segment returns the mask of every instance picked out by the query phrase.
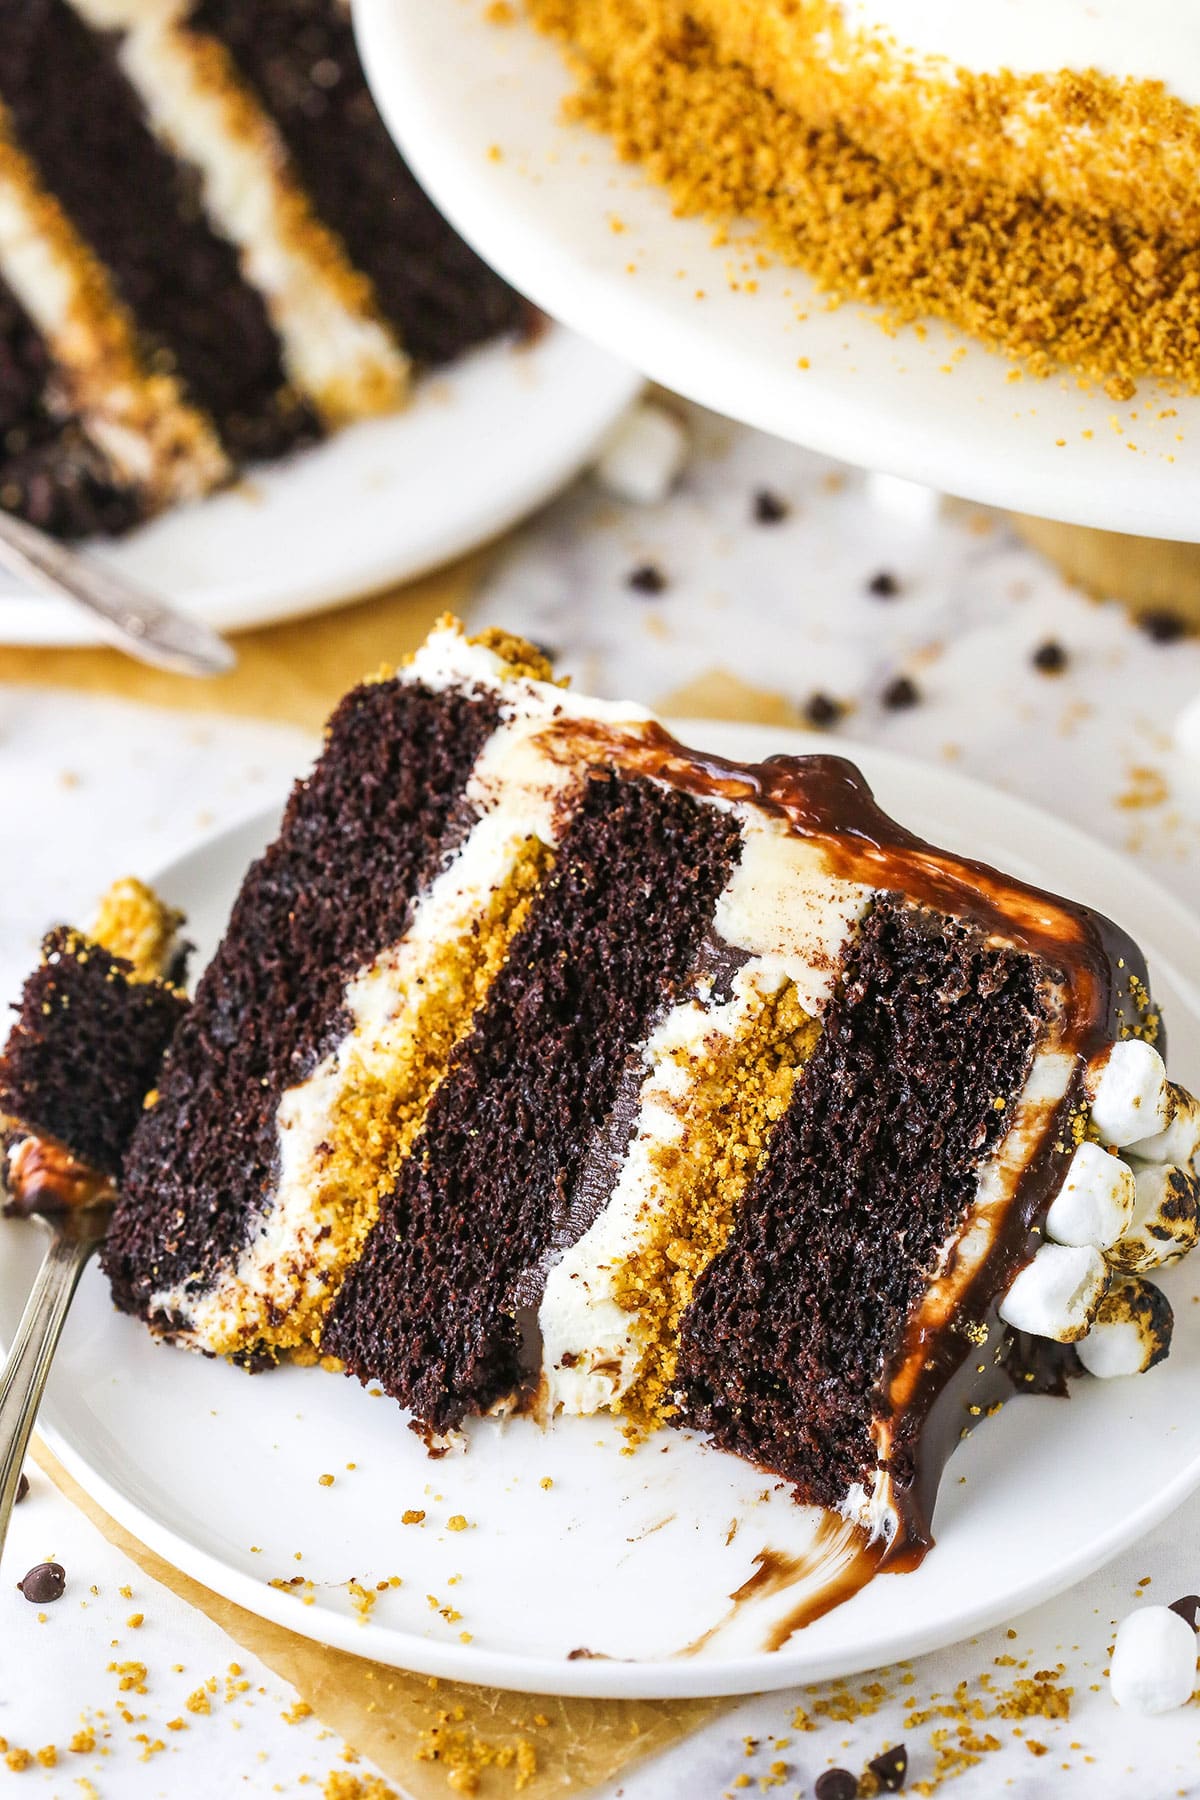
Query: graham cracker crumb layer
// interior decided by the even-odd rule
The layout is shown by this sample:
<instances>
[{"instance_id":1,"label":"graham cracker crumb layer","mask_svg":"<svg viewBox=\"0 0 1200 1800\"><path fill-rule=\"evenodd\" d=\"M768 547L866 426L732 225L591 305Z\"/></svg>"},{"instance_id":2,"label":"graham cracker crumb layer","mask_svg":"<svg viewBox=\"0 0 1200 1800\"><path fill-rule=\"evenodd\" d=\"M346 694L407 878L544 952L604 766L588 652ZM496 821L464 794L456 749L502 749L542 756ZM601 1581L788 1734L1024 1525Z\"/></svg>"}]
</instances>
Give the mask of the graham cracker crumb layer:
<instances>
[{"instance_id":1,"label":"graham cracker crumb layer","mask_svg":"<svg viewBox=\"0 0 1200 1800\"><path fill-rule=\"evenodd\" d=\"M1155 376L1200 389L1200 246L1188 239L1176 164L1200 144L1198 119L1153 84L1108 83L1100 76L1056 76L1042 97L1060 109L1017 153L1006 146L1004 120L1029 108L1041 90L1000 75L948 87L920 128L903 106L889 119L868 57L817 98L822 81L796 68L773 92L766 80L778 57L764 19L803 32L803 11L665 0L527 0L534 22L565 41L580 82L568 113L612 135L619 153L669 189L678 212L725 222L740 215L758 225L766 249L806 269L829 295L877 304L896 322L937 316L1043 373L1059 363L1097 380ZM1117 202L1104 188L1071 186L1068 118L1079 130L1112 107L1116 132L1142 107L1137 141L1147 145L1163 129L1162 171L1135 160L1136 217L1085 208ZM1058 131L1064 138L1057 157L1068 205L1053 197L1054 178L1022 190ZM1200 187L1192 176L1191 208L1200 212ZM703 22L721 12L720 35ZM726 32L747 60L726 49ZM962 113L975 135L961 138ZM837 115L852 117L854 138Z\"/></svg>"},{"instance_id":2,"label":"graham cracker crumb layer","mask_svg":"<svg viewBox=\"0 0 1200 1800\"><path fill-rule=\"evenodd\" d=\"M689 1080L676 1108L681 1128L677 1139L654 1150L654 1189L645 1202L649 1223L636 1251L621 1264L614 1287L618 1303L637 1316L646 1343L635 1379L621 1402L621 1411L642 1428L671 1417L680 1325L699 1278L728 1243L743 1194L764 1157L773 1129L787 1109L796 1080L819 1040L821 1024L804 1010L790 981L760 1001L742 1027L728 1037L713 1038L696 1057L683 1050L675 1053Z\"/></svg>"},{"instance_id":3,"label":"graham cracker crumb layer","mask_svg":"<svg viewBox=\"0 0 1200 1800\"><path fill-rule=\"evenodd\" d=\"M419 970L381 1042L366 1043L360 1030L348 1048L313 1194L314 1234L320 1241L320 1268L280 1319L254 1295L245 1294L243 1315L234 1321L235 1348L252 1341L279 1352L319 1343L324 1320L341 1282L360 1255L379 1214L380 1205L419 1134L434 1093L447 1072L455 1046L467 1033L493 982L551 864L552 852L539 840L531 837L521 846L504 881L462 933L442 946Z\"/></svg>"},{"instance_id":4,"label":"graham cracker crumb layer","mask_svg":"<svg viewBox=\"0 0 1200 1800\"><path fill-rule=\"evenodd\" d=\"M112 883L100 900L90 934L91 938L111 953L132 962L135 980L145 982L163 977L171 961L178 932L184 921L182 913L166 905L152 889L135 877L123 877Z\"/></svg>"},{"instance_id":5,"label":"graham cracker crumb layer","mask_svg":"<svg viewBox=\"0 0 1200 1800\"><path fill-rule=\"evenodd\" d=\"M467 639L468 643L488 649L504 663L506 676L515 679L522 678L550 683L555 681L553 666L548 657L534 644L499 627L490 627ZM461 630L457 621L446 615L445 620Z\"/></svg>"}]
</instances>

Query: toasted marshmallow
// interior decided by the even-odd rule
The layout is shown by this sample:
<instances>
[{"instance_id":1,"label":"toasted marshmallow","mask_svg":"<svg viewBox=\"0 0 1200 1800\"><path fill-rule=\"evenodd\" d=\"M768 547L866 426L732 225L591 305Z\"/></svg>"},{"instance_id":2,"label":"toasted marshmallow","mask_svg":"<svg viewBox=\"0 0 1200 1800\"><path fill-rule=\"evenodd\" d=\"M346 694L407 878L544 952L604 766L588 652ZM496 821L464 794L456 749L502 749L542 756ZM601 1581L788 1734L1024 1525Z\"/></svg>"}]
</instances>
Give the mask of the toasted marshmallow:
<instances>
[{"instance_id":1,"label":"toasted marshmallow","mask_svg":"<svg viewBox=\"0 0 1200 1800\"><path fill-rule=\"evenodd\" d=\"M1200 1172L1200 1100L1178 1084L1168 1083L1168 1120L1163 1130L1128 1145L1129 1154L1142 1160L1172 1164Z\"/></svg>"},{"instance_id":2,"label":"toasted marshmallow","mask_svg":"<svg viewBox=\"0 0 1200 1800\"><path fill-rule=\"evenodd\" d=\"M1122 1270L1137 1272L1168 1265L1180 1259L1200 1241L1200 1181L1190 1171L1173 1165L1143 1164L1135 1172L1136 1195L1133 1216L1128 1229L1108 1251L1109 1261Z\"/></svg>"},{"instance_id":3,"label":"toasted marshmallow","mask_svg":"<svg viewBox=\"0 0 1200 1800\"><path fill-rule=\"evenodd\" d=\"M1163 1604L1136 1609L1119 1623L1110 1664L1110 1685L1113 1699L1118 1705L1148 1715L1164 1713L1188 1703L1195 1684L1197 1661L1197 1635L1185 1619Z\"/></svg>"},{"instance_id":4,"label":"toasted marshmallow","mask_svg":"<svg viewBox=\"0 0 1200 1800\"><path fill-rule=\"evenodd\" d=\"M999 1317L1013 1329L1063 1342L1076 1342L1086 1334L1105 1292L1110 1277L1103 1256L1093 1247L1045 1243L1037 1251L1032 1261L1018 1273L999 1306Z\"/></svg>"},{"instance_id":5,"label":"toasted marshmallow","mask_svg":"<svg viewBox=\"0 0 1200 1800\"><path fill-rule=\"evenodd\" d=\"M1064 1246L1091 1246L1104 1251L1128 1230L1134 1213L1135 1184L1133 1171L1127 1164L1097 1144L1086 1140L1075 1150L1064 1183L1045 1215L1045 1230L1049 1238Z\"/></svg>"},{"instance_id":6,"label":"toasted marshmallow","mask_svg":"<svg viewBox=\"0 0 1200 1800\"><path fill-rule=\"evenodd\" d=\"M645 505L664 501L681 473L688 456L689 442L686 430L673 413L653 402L640 402L624 415L607 439L595 464L596 479L614 498Z\"/></svg>"},{"instance_id":7,"label":"toasted marshmallow","mask_svg":"<svg viewBox=\"0 0 1200 1800\"><path fill-rule=\"evenodd\" d=\"M1151 1283L1132 1275L1115 1279L1104 1296L1088 1334L1078 1343L1077 1352L1083 1365L1094 1376L1106 1379L1144 1373L1166 1357L1169 1351L1173 1326L1173 1311L1165 1295Z\"/></svg>"},{"instance_id":8,"label":"toasted marshmallow","mask_svg":"<svg viewBox=\"0 0 1200 1800\"><path fill-rule=\"evenodd\" d=\"M1137 1039L1120 1040L1091 1062L1084 1082L1091 1107L1091 1118L1102 1143L1122 1147L1163 1130L1168 1121L1168 1086L1164 1061L1151 1045Z\"/></svg>"}]
</instances>

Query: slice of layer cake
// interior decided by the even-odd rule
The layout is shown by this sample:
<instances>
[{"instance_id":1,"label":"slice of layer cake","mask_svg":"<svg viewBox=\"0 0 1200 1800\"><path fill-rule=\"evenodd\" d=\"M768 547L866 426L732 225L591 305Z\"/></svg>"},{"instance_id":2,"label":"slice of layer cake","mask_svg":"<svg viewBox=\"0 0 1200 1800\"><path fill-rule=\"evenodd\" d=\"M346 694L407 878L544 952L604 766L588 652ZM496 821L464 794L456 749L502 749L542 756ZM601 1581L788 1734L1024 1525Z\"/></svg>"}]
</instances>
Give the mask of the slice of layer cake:
<instances>
[{"instance_id":1,"label":"slice of layer cake","mask_svg":"<svg viewBox=\"0 0 1200 1800\"><path fill-rule=\"evenodd\" d=\"M240 0L236 6L169 0L0 0L0 504L64 534L122 529L173 501L204 493L251 461L279 456L344 423L397 407L406 397L411 360L436 364L520 322L520 301L465 247L420 191L389 140L365 86L343 0Z\"/></svg>"},{"instance_id":2,"label":"slice of layer cake","mask_svg":"<svg viewBox=\"0 0 1200 1800\"><path fill-rule=\"evenodd\" d=\"M1045 372L1058 363L1075 368L1123 400L1141 375L1200 388L1200 346L1193 297L1199 274L1197 176L1200 171L1200 62L1194 36L1179 32L1177 0L1031 0L589 0L526 0L533 21L562 41L577 79L570 112L612 135L619 153L668 187L678 212L754 222L771 254L802 266L837 297L880 304L888 321L937 316Z\"/></svg>"},{"instance_id":3,"label":"slice of layer cake","mask_svg":"<svg viewBox=\"0 0 1200 1800\"><path fill-rule=\"evenodd\" d=\"M681 1423L796 1484L798 1494L856 1518L897 1555L927 1544L936 1483L954 1443L1004 1394L1079 1373L1135 1374L1166 1354L1171 1309L1145 1273L1182 1255L1196 1240L1200 1106L1165 1078L1160 1024L1137 947L1097 915L919 841L882 815L852 765L826 755L743 766L687 750L641 709L586 700L556 685L535 650L493 634L471 641L447 621L405 668L353 691L336 711L316 770L293 792L279 837L250 871L122 1163L122 1197L104 1254L117 1303L175 1342L260 1365L287 1353L332 1358L400 1400L431 1443L475 1413L617 1411L635 1432Z\"/></svg>"}]
</instances>

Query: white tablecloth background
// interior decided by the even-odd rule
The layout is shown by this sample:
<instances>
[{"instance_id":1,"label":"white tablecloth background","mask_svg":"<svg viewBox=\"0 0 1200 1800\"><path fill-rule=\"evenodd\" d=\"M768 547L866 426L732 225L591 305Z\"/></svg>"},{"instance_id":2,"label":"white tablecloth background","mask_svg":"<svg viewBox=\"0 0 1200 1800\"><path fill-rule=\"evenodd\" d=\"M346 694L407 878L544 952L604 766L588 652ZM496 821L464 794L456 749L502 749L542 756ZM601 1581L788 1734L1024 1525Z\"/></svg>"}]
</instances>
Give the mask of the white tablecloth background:
<instances>
[{"instance_id":1,"label":"white tablecloth background","mask_svg":"<svg viewBox=\"0 0 1200 1800\"><path fill-rule=\"evenodd\" d=\"M901 490L884 492L807 454L693 413L694 454L682 487L660 508L621 507L584 482L522 534L473 611L476 622L499 621L553 647L586 688L656 700L715 667L800 701L819 689L853 708L829 742L851 735L955 766L1024 795L1130 853L1191 904L1200 903L1200 766L1171 749L1171 722L1200 686L1200 643L1154 644L1114 606L1096 607L1066 588L998 523L965 511L936 516ZM0 1792L77 1796L86 1777L104 1800L319 1793L343 1746L314 1720L283 1721L295 1695L203 1618L145 1579L34 1472L32 1496L17 1512L0 1582L0 1733L11 1747L58 1746L58 1767L11 1771L0 1754ZM935 1778L937 1730L961 1747L958 1718L911 1724L902 1702L936 1707L989 1672L998 1692L1043 1670L1074 1691L1068 1720L976 1718L968 1731L1001 1740L946 1788L957 1796L1090 1794L1142 1800L1200 1793L1200 1707L1142 1722L1113 1707L1104 1675L1114 1620L1138 1600L1200 1591L1200 1499L1082 1588L977 1641L881 1676L876 1711L848 1722L834 1689L753 1700L610 1790L608 1800L716 1800L774 1783L768 1790L790 1800L832 1762L857 1769L886 1742L907 1741L913 1782ZM0 788L7 846L0 895L0 994L13 995L50 920L85 917L96 892L118 872L150 872L197 839L278 796L315 747L298 731L27 689L0 688ZM12 1587L30 1563L53 1555L68 1568L70 1591L42 1620ZM789 503L788 518L772 526L752 522L752 493L765 485ZM920 704L889 713L878 696L898 672L918 683ZM1069 667L1053 679L1034 670L1030 653L1048 637L1064 645ZM119 1693L110 1662L146 1662L147 1694ZM627 587L629 570L650 560L668 581L652 599ZM108 1733L90 1756L66 1748L85 1716ZM219 1681L208 1715L187 1712L185 1698L212 1676ZM866 584L881 569L898 577L895 599L872 598ZM797 1703L825 1721L815 1733L790 1728Z\"/></svg>"}]
</instances>

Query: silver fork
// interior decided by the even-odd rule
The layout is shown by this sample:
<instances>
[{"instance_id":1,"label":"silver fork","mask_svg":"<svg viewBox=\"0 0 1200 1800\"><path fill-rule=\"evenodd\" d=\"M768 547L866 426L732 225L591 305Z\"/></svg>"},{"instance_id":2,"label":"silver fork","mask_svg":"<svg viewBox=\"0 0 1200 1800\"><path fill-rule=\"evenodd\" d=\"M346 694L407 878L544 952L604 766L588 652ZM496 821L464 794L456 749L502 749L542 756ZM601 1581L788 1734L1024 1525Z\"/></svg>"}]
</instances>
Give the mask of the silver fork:
<instances>
[{"instance_id":1,"label":"silver fork","mask_svg":"<svg viewBox=\"0 0 1200 1800\"><path fill-rule=\"evenodd\" d=\"M0 1552L2 1556L22 1466L55 1351L83 1269L104 1238L111 1216L111 1205L101 1204L34 1216L50 1233L50 1240L0 1377Z\"/></svg>"}]
</instances>

